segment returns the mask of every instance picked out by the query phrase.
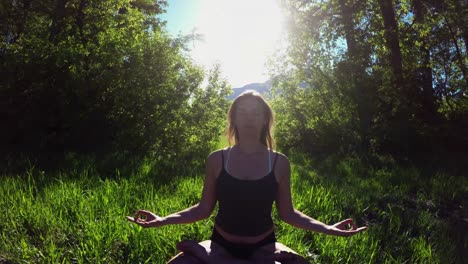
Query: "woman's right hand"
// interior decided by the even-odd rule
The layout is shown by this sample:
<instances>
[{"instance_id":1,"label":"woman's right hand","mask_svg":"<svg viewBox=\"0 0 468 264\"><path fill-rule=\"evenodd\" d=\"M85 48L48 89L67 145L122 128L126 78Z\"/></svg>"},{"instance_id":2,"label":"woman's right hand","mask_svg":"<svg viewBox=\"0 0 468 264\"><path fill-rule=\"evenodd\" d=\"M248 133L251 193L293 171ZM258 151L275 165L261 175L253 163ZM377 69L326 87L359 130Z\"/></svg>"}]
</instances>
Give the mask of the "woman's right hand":
<instances>
[{"instance_id":1,"label":"woman's right hand","mask_svg":"<svg viewBox=\"0 0 468 264\"><path fill-rule=\"evenodd\" d=\"M139 210L135 213L135 217L127 216L126 215L127 220L131 222L135 223L145 228L150 227L158 227L163 225L164 218L160 217L149 211L143 210Z\"/></svg>"},{"instance_id":2,"label":"woman's right hand","mask_svg":"<svg viewBox=\"0 0 468 264\"><path fill-rule=\"evenodd\" d=\"M329 226L329 230L334 232L332 234L334 235L347 237L364 231L368 228L367 226L359 227L357 227L353 220L354 219L349 218L349 219L344 220L337 223L331 226Z\"/></svg>"}]
</instances>

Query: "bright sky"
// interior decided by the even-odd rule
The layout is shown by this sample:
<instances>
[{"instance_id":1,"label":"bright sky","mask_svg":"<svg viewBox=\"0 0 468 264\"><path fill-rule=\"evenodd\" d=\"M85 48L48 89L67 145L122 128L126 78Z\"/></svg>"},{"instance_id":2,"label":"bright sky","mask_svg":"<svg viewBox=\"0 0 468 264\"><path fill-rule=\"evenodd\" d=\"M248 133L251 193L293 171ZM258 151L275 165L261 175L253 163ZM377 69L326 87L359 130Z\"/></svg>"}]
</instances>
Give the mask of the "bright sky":
<instances>
[{"instance_id":1,"label":"bright sky","mask_svg":"<svg viewBox=\"0 0 468 264\"><path fill-rule=\"evenodd\" d=\"M280 40L284 38L283 25L283 19L277 0L168 0L169 5L163 19L167 21L167 29L175 36L180 33L184 35L192 33L192 31L203 36L203 40L197 41L190 45L192 57L195 61L208 69L216 62L220 63L225 76L233 88L241 87L247 84L255 82L265 82L268 78L265 65L269 56L280 46Z\"/></svg>"}]
</instances>

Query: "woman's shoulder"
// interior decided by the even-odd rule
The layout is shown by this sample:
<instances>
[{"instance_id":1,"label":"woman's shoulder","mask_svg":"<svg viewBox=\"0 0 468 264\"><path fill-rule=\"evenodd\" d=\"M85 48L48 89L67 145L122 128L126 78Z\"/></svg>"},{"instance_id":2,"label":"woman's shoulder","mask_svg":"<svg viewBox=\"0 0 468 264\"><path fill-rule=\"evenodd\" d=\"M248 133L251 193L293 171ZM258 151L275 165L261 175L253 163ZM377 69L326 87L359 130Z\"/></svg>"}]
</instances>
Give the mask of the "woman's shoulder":
<instances>
[{"instance_id":1,"label":"woman's shoulder","mask_svg":"<svg viewBox=\"0 0 468 264\"><path fill-rule=\"evenodd\" d=\"M207 159L206 162L206 168L210 175L219 175L219 173L222 169L224 161L223 162L225 154L223 153L228 148L223 148L225 149L219 149L214 151L209 154Z\"/></svg>"},{"instance_id":2,"label":"woman's shoulder","mask_svg":"<svg viewBox=\"0 0 468 264\"><path fill-rule=\"evenodd\" d=\"M282 174L286 172L287 174L290 170L290 163L288 157L284 154L280 152L273 150L272 152L274 153L275 157L274 156L275 162L275 171Z\"/></svg>"},{"instance_id":3,"label":"woman's shoulder","mask_svg":"<svg viewBox=\"0 0 468 264\"><path fill-rule=\"evenodd\" d=\"M284 154L276 150L270 150L275 156L275 158L277 158L279 162L285 162L289 163L289 161L288 157Z\"/></svg>"},{"instance_id":4,"label":"woman's shoulder","mask_svg":"<svg viewBox=\"0 0 468 264\"><path fill-rule=\"evenodd\" d=\"M231 147L225 147L225 148L214 150L216 151L211 152L208 156L208 158L212 157L213 156L219 156L224 155L225 152L229 150L228 149Z\"/></svg>"},{"instance_id":5,"label":"woman's shoulder","mask_svg":"<svg viewBox=\"0 0 468 264\"><path fill-rule=\"evenodd\" d=\"M225 152L230 148L228 147L220 149L214 151L209 154L207 160L209 163L214 162L221 162L221 161L225 155Z\"/></svg>"}]
</instances>

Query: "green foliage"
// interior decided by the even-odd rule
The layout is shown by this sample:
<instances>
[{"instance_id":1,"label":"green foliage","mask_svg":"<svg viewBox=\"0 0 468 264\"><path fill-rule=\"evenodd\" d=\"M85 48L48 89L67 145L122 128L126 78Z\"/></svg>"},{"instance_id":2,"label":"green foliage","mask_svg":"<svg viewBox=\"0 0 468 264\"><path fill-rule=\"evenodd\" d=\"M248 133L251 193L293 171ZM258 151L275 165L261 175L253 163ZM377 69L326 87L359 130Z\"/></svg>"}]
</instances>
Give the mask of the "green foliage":
<instances>
[{"instance_id":1,"label":"green foliage","mask_svg":"<svg viewBox=\"0 0 468 264\"><path fill-rule=\"evenodd\" d=\"M227 111L230 104L226 98L231 92L230 87L222 76L220 65L215 65L210 71L208 75L208 85L204 88L198 88L194 93L191 99L191 103L187 113L187 124L189 128L187 135L188 140L185 145L191 152L190 160L197 161L204 161L210 152L217 147L218 143L215 139L220 139L220 132L225 130L226 125Z\"/></svg>"},{"instance_id":2,"label":"green foliage","mask_svg":"<svg viewBox=\"0 0 468 264\"><path fill-rule=\"evenodd\" d=\"M279 146L285 151L293 149L314 155L336 153L380 153L391 154L402 160L419 158L421 153L434 153L434 158L442 158L448 153L460 153L468 144L467 137L456 132L467 127L467 110L468 78L466 74L466 27L462 26L458 10L466 9L466 4L458 1L422 1L418 0L398 1L383 0L375 1L360 0L356 1L336 0L320 1L309 0L305 1L282 1L284 11L288 14L289 45L284 55L278 56L271 67L271 73L275 80L273 84L276 90L275 106L278 122L276 133ZM436 153L444 153L437 157Z\"/></svg>"},{"instance_id":3,"label":"green foliage","mask_svg":"<svg viewBox=\"0 0 468 264\"><path fill-rule=\"evenodd\" d=\"M160 170L175 166L174 160L189 164L195 155L204 155L212 149L222 131L220 116L227 110L224 97L228 90L227 85L221 78L218 66L209 77L207 90L200 88L206 73L186 56L185 42L168 36L158 15L164 12L165 1L65 1L57 0L43 2L15 1L2 4L2 30L0 52L2 78L0 82L0 117L8 128L0 131L0 155L8 164L18 163L20 159L28 158L44 166L57 167L67 152L92 157L105 169L112 171L116 168L139 162L144 156L160 163ZM198 131L197 125L204 130Z\"/></svg>"}]
</instances>

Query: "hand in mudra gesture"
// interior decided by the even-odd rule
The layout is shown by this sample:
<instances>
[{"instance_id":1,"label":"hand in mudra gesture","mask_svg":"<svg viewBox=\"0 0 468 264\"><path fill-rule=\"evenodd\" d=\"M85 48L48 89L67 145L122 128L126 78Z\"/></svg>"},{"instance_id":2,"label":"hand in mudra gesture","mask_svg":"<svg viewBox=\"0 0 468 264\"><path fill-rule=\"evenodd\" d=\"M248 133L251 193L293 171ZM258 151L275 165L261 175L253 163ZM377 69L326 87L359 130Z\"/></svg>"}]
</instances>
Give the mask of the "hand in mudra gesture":
<instances>
[{"instance_id":1,"label":"hand in mudra gesture","mask_svg":"<svg viewBox=\"0 0 468 264\"><path fill-rule=\"evenodd\" d=\"M163 220L163 218L149 211L145 210L139 210L135 213L135 217L127 216L126 215L127 220L131 222L135 223L145 228L150 227L155 227L162 226Z\"/></svg>"},{"instance_id":2,"label":"hand in mudra gesture","mask_svg":"<svg viewBox=\"0 0 468 264\"><path fill-rule=\"evenodd\" d=\"M345 237L353 235L363 231L367 229L367 226L365 226L357 228L356 224L354 223L353 219L350 218L339 222L335 224L330 226L330 229L335 232L336 232L335 235L341 236L345 236Z\"/></svg>"}]
</instances>

